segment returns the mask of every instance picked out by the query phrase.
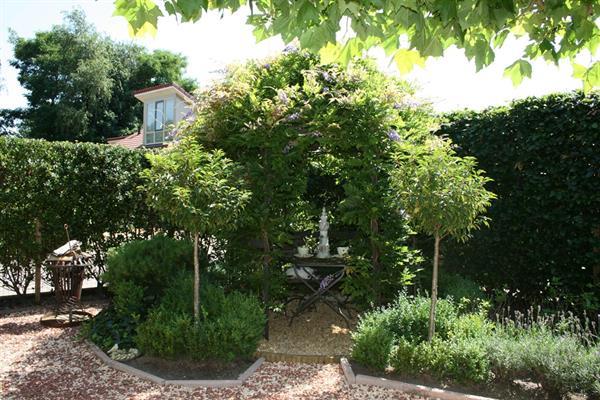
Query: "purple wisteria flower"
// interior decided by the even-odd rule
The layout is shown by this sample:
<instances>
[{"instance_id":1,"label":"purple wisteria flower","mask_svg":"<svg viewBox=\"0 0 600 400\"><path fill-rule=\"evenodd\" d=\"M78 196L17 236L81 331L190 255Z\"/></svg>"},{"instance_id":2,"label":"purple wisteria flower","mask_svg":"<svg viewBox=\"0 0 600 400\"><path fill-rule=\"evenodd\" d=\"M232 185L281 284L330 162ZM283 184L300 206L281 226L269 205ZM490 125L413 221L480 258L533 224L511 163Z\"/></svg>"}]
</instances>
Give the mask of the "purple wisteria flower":
<instances>
[{"instance_id":1,"label":"purple wisteria flower","mask_svg":"<svg viewBox=\"0 0 600 400\"><path fill-rule=\"evenodd\" d=\"M300 113L296 112L294 112L286 117L286 120L289 121L296 121L300 119Z\"/></svg>"},{"instance_id":2,"label":"purple wisteria flower","mask_svg":"<svg viewBox=\"0 0 600 400\"><path fill-rule=\"evenodd\" d=\"M286 106L289 102L289 99L286 93L282 90L278 90L278 97L281 103L285 104Z\"/></svg>"},{"instance_id":3,"label":"purple wisteria flower","mask_svg":"<svg viewBox=\"0 0 600 400\"><path fill-rule=\"evenodd\" d=\"M322 88L323 93L329 93L330 91L329 87L323 87L323 90Z\"/></svg>"},{"instance_id":4,"label":"purple wisteria flower","mask_svg":"<svg viewBox=\"0 0 600 400\"><path fill-rule=\"evenodd\" d=\"M262 66L266 69L269 70L271 68L271 64L270 63L266 63Z\"/></svg>"},{"instance_id":5,"label":"purple wisteria flower","mask_svg":"<svg viewBox=\"0 0 600 400\"><path fill-rule=\"evenodd\" d=\"M324 80L328 82L332 82L333 81L333 77L328 71L324 71L320 73L322 74L321 75Z\"/></svg>"},{"instance_id":6,"label":"purple wisteria flower","mask_svg":"<svg viewBox=\"0 0 600 400\"><path fill-rule=\"evenodd\" d=\"M284 54L289 53L294 53L298 52L298 47L292 44L288 45L283 49L283 52Z\"/></svg>"},{"instance_id":7,"label":"purple wisteria flower","mask_svg":"<svg viewBox=\"0 0 600 400\"><path fill-rule=\"evenodd\" d=\"M402 108L402 105L400 103L396 102L395 102L393 106L393 108L397 110Z\"/></svg>"},{"instance_id":8,"label":"purple wisteria flower","mask_svg":"<svg viewBox=\"0 0 600 400\"><path fill-rule=\"evenodd\" d=\"M401 140L401 138L397 131L393 129L389 130L391 131L388 131L387 135L390 140L395 141L397 142Z\"/></svg>"}]
</instances>

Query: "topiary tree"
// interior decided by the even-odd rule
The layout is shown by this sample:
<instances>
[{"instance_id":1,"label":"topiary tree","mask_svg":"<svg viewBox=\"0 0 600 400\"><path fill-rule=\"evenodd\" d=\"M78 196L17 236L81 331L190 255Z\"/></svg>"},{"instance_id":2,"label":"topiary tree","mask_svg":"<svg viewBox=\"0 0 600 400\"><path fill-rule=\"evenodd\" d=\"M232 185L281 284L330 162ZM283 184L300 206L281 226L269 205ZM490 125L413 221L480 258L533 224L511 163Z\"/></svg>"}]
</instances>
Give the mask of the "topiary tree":
<instances>
[{"instance_id":1,"label":"topiary tree","mask_svg":"<svg viewBox=\"0 0 600 400\"><path fill-rule=\"evenodd\" d=\"M238 177L236 165L219 150L208 152L201 146L185 138L182 142L162 152L147 155L152 168L144 170L142 174L145 179L148 199L151 206L157 210L164 219L192 233L194 240L194 317L197 322L200 316L199 299L200 284L199 247L199 237L216 234L235 225L237 219L250 197L250 192L244 189L243 181Z\"/></svg>"},{"instance_id":2,"label":"topiary tree","mask_svg":"<svg viewBox=\"0 0 600 400\"><path fill-rule=\"evenodd\" d=\"M392 174L392 181L397 191L397 200L417 231L433 236L434 243L433 271L429 331L428 338L431 342L435 332L435 314L437 298L437 288L440 242L444 238L450 236L458 240L466 240L471 230L479 228L482 224L487 226L487 219L481 216L496 196L485 189L485 184L491 180L483 175L483 170L476 170L476 160L471 157L458 157L450 146L450 142L441 139L433 138L426 141L424 145L406 142L399 144L398 167Z\"/></svg>"}]
</instances>

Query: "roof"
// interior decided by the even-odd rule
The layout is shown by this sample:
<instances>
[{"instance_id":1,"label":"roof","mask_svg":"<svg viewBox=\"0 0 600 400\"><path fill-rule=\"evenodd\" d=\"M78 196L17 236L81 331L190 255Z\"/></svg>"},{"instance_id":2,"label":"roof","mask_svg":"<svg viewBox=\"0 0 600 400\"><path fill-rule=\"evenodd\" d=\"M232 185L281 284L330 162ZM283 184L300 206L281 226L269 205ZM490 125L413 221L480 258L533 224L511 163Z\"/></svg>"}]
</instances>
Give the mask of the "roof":
<instances>
[{"instance_id":1,"label":"roof","mask_svg":"<svg viewBox=\"0 0 600 400\"><path fill-rule=\"evenodd\" d=\"M192 101L194 98L192 95L180 86L174 83L168 83L166 84L162 84L149 87L137 90L133 92L134 96L168 88L172 87L177 91L184 97Z\"/></svg>"},{"instance_id":2,"label":"roof","mask_svg":"<svg viewBox=\"0 0 600 400\"><path fill-rule=\"evenodd\" d=\"M107 143L110 145L119 145L131 149L135 149L143 146L143 140L144 136L143 131L133 133L129 135L121 136L117 137L107 138Z\"/></svg>"}]
</instances>

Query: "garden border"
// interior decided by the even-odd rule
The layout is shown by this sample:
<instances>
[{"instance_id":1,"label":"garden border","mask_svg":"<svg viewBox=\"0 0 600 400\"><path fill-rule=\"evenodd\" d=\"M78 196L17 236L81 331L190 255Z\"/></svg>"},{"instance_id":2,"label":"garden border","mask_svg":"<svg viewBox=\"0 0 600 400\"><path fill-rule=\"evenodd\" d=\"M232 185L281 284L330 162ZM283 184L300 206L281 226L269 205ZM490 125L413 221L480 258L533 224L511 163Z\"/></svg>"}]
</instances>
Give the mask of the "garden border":
<instances>
[{"instance_id":1,"label":"garden border","mask_svg":"<svg viewBox=\"0 0 600 400\"><path fill-rule=\"evenodd\" d=\"M359 385L369 385L398 390L407 393L416 394L443 400L497 400L492 398L462 393L429 386L413 384L400 381L360 374L355 374L350 363L346 357L340 358L340 367L341 367L348 386Z\"/></svg>"},{"instance_id":2,"label":"garden border","mask_svg":"<svg viewBox=\"0 0 600 400\"><path fill-rule=\"evenodd\" d=\"M160 385L177 385L190 388L205 387L217 388L241 386L263 363L266 360L262 357L259 358L234 380L175 380L165 379L112 359L97 346L89 340L84 340L90 349L103 363L112 368L120 371L128 373L142 379L151 381Z\"/></svg>"}]
</instances>

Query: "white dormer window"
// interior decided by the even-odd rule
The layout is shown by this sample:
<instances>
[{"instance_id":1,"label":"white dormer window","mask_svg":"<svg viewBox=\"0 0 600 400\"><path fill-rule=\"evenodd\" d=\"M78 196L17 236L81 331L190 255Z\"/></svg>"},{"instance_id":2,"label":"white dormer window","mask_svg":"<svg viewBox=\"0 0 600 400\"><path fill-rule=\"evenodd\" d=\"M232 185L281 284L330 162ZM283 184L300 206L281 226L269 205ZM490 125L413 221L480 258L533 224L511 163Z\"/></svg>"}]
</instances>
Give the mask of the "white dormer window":
<instances>
[{"instance_id":1,"label":"white dormer window","mask_svg":"<svg viewBox=\"0 0 600 400\"><path fill-rule=\"evenodd\" d=\"M134 93L136 98L144 103L144 146L160 145L171 139L170 133L180 121L185 114L191 110L192 100L192 96L180 87L174 84L167 84L139 90Z\"/></svg>"},{"instance_id":2,"label":"white dormer window","mask_svg":"<svg viewBox=\"0 0 600 400\"><path fill-rule=\"evenodd\" d=\"M175 121L175 98L169 98L156 101L149 102L147 106L147 115L146 119L147 123L145 131L145 144L158 144L168 140L168 135L165 135L173 128Z\"/></svg>"}]
</instances>

